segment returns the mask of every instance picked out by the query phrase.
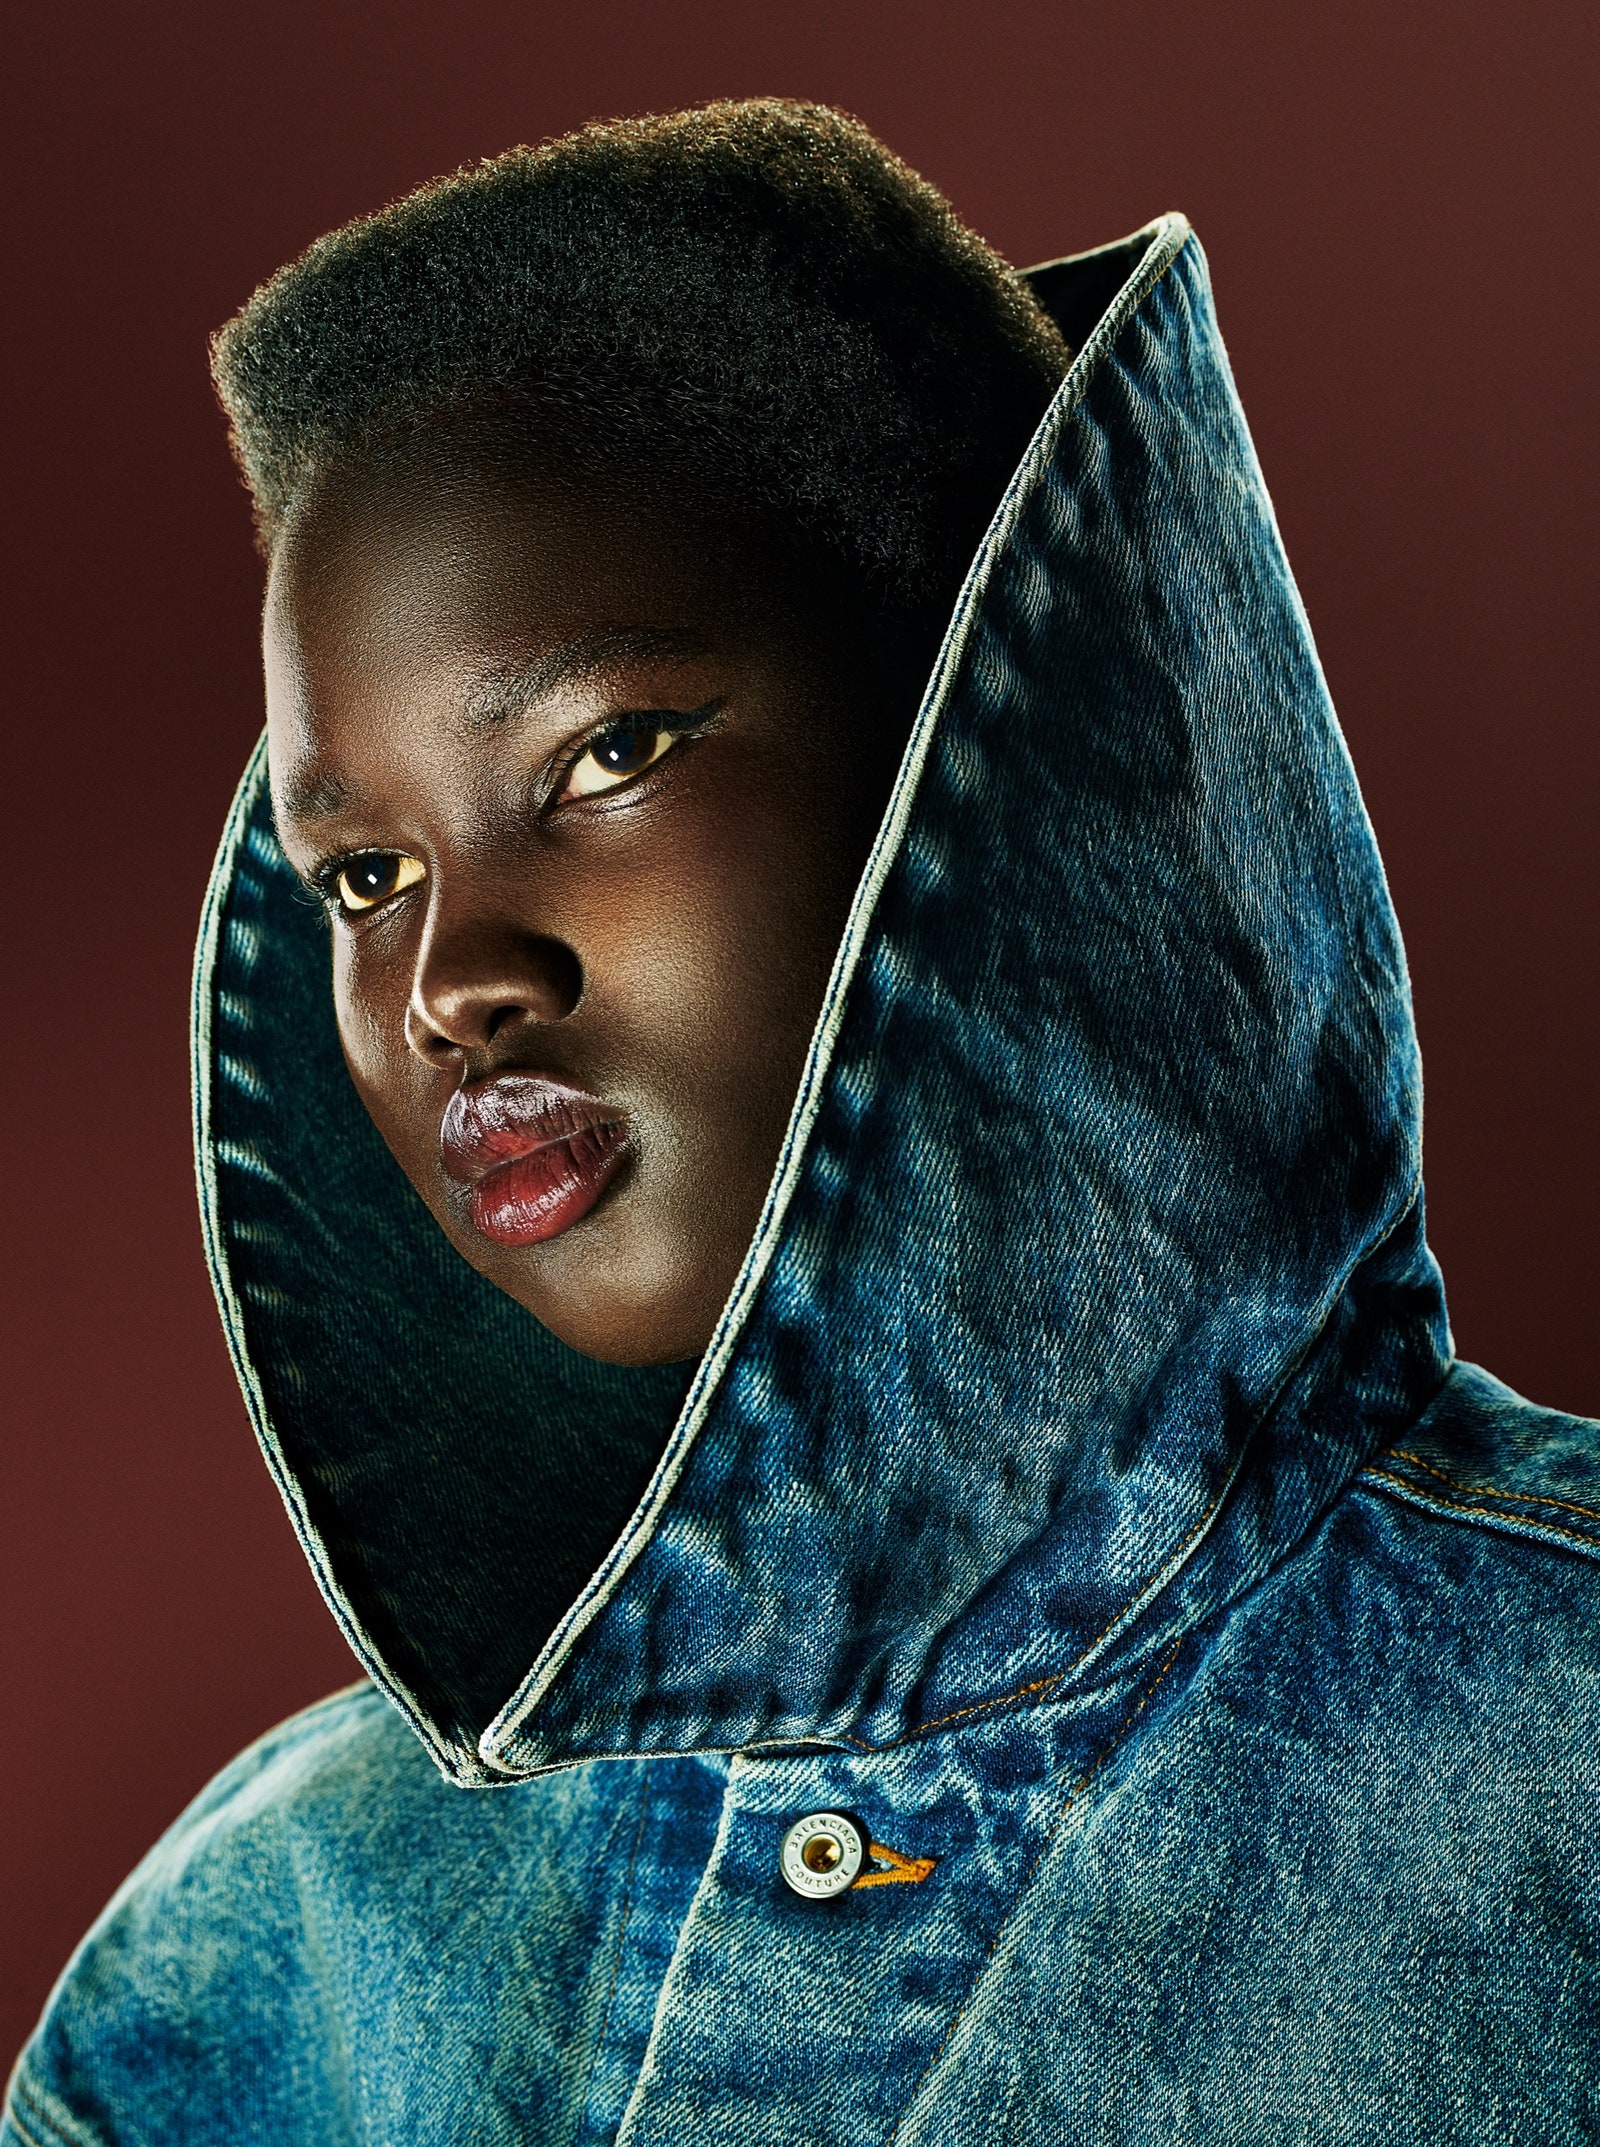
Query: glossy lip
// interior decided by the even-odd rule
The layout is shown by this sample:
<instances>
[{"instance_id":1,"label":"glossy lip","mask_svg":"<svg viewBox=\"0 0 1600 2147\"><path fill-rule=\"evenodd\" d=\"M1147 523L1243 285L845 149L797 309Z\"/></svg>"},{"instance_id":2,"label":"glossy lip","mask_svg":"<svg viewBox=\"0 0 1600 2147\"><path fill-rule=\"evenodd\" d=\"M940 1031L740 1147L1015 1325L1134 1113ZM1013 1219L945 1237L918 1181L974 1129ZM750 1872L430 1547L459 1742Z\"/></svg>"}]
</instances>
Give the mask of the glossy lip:
<instances>
[{"instance_id":1,"label":"glossy lip","mask_svg":"<svg viewBox=\"0 0 1600 2147\"><path fill-rule=\"evenodd\" d=\"M470 1186L469 1209L475 1229L496 1244L513 1248L548 1241L572 1226L593 1208L627 1151L626 1115L583 1091L537 1074L509 1073L454 1092L440 1127L444 1168L454 1178Z\"/></svg>"}]
</instances>

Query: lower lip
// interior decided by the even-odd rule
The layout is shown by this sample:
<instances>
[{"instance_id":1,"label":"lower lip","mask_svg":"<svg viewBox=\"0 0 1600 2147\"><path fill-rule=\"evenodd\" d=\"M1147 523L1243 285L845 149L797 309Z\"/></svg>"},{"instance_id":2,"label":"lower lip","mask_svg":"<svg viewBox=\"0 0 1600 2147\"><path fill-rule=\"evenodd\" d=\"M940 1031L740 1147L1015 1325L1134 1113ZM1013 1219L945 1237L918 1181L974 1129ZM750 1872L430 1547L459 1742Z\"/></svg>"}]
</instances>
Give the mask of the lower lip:
<instances>
[{"instance_id":1,"label":"lower lip","mask_svg":"<svg viewBox=\"0 0 1600 2147\"><path fill-rule=\"evenodd\" d=\"M517 1247L548 1241L562 1234L592 1209L625 1154L625 1132L620 1124L604 1123L585 1128L561 1141L545 1144L487 1174L473 1189L470 1204L473 1223L482 1235L498 1245Z\"/></svg>"}]
</instances>

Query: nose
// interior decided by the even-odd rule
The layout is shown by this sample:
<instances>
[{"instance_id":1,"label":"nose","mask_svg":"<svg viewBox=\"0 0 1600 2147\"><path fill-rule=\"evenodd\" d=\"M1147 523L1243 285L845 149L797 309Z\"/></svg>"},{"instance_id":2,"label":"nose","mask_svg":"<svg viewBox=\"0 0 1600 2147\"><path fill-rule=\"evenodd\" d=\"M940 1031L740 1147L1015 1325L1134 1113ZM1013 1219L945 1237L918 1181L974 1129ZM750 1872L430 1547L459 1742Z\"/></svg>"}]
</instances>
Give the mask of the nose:
<instances>
[{"instance_id":1,"label":"nose","mask_svg":"<svg viewBox=\"0 0 1600 2147\"><path fill-rule=\"evenodd\" d=\"M407 1043L417 1055L433 1065L453 1053L483 1051L508 1024L560 1022L575 1009L583 989L582 967L575 952L559 938L530 932L507 919L434 919L418 955L405 1021Z\"/></svg>"}]
</instances>

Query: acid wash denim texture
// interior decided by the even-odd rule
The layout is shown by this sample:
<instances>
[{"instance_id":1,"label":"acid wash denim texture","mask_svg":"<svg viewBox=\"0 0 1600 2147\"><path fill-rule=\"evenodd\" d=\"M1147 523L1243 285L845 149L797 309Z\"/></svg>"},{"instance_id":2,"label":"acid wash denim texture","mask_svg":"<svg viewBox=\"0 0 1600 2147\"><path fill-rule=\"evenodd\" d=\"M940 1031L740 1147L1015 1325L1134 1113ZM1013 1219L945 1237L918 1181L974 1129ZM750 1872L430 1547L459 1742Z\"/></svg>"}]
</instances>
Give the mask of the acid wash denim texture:
<instances>
[{"instance_id":1,"label":"acid wash denim texture","mask_svg":"<svg viewBox=\"0 0 1600 2147\"><path fill-rule=\"evenodd\" d=\"M1175 216L1111 250L1035 272L1079 356L1003 503L962 595L839 958L767 1209L713 1346L692 1380L577 1360L455 1258L363 1119L337 1056L322 930L277 851L258 757L224 839L196 982L202 1199L225 1321L261 1439L322 1587L369 1676L268 1736L211 1785L119 1893L70 1965L15 2079L4 2147L592 2147L972 2147L1013 2140L1180 2147L1600 2140L1599 1426L1537 1410L1451 1355L1440 1282L1422 1233L1418 1066L1403 958L1381 870L1217 336L1200 248ZM778 1844L798 1817L852 1812L874 1846L861 1884L812 1902L781 1883Z\"/></svg>"}]
</instances>

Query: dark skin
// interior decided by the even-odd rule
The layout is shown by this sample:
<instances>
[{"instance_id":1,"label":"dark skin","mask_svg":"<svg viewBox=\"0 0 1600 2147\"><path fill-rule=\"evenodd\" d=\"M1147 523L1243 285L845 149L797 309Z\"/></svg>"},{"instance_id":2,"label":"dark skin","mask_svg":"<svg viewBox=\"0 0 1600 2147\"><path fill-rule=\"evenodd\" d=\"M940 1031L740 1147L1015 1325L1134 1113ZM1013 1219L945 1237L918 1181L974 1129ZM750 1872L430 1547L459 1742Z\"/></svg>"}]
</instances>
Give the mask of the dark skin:
<instances>
[{"instance_id":1,"label":"dark skin","mask_svg":"<svg viewBox=\"0 0 1600 2147\"><path fill-rule=\"evenodd\" d=\"M278 828L291 863L330 902L337 1020L352 1079L383 1137L442 1229L472 1265L585 1355L630 1365L690 1358L704 1351L758 1222L846 916L887 797L931 651L917 636L893 643L843 592L749 529L610 489L528 473L446 438L397 467L345 466L295 518L272 559L264 624L270 753ZM517 1072L584 1089L621 1116L623 1159L590 1212L546 1242L507 1247L485 1236L441 1155L441 1125L453 1092Z\"/></svg>"}]
</instances>

